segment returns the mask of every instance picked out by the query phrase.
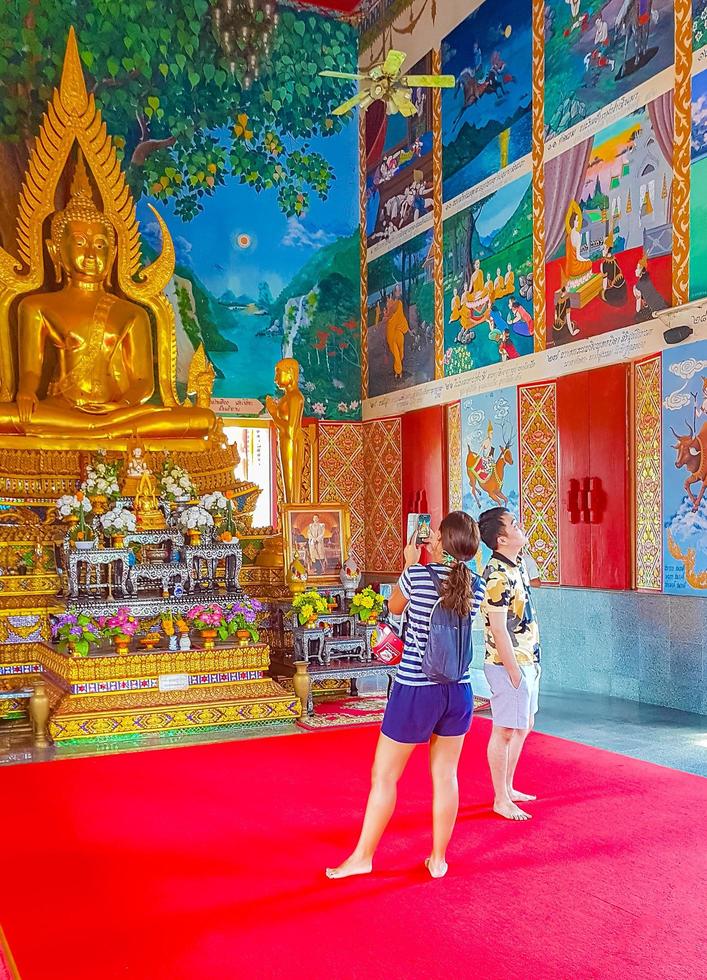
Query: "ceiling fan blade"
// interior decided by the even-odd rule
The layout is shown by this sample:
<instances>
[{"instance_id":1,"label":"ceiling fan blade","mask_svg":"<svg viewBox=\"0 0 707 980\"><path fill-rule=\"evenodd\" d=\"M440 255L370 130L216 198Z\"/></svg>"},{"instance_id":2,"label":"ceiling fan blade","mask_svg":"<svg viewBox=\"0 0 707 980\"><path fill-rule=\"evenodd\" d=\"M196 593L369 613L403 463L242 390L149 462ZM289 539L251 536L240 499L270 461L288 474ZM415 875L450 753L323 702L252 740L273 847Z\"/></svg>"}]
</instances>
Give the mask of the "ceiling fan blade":
<instances>
[{"instance_id":1,"label":"ceiling fan blade","mask_svg":"<svg viewBox=\"0 0 707 980\"><path fill-rule=\"evenodd\" d=\"M454 87L456 80L454 75L407 75L402 77L401 81L405 85L413 87Z\"/></svg>"},{"instance_id":2,"label":"ceiling fan blade","mask_svg":"<svg viewBox=\"0 0 707 980\"><path fill-rule=\"evenodd\" d=\"M368 91L361 91L353 97L342 104L332 111L332 114L336 116L344 115L353 108L366 100L371 101Z\"/></svg>"},{"instance_id":3,"label":"ceiling fan blade","mask_svg":"<svg viewBox=\"0 0 707 980\"><path fill-rule=\"evenodd\" d=\"M339 78L349 80L359 80L367 78L367 75L349 73L330 70L323 70L318 73L321 77Z\"/></svg>"},{"instance_id":4,"label":"ceiling fan blade","mask_svg":"<svg viewBox=\"0 0 707 980\"><path fill-rule=\"evenodd\" d=\"M382 66L382 72L389 77L395 77L398 73L407 56L404 52L391 49L387 54Z\"/></svg>"},{"instance_id":5,"label":"ceiling fan blade","mask_svg":"<svg viewBox=\"0 0 707 980\"><path fill-rule=\"evenodd\" d=\"M392 103L399 112L405 117L409 117L417 114L417 109L410 97L409 90L395 90L392 93L388 102L388 107Z\"/></svg>"}]
</instances>

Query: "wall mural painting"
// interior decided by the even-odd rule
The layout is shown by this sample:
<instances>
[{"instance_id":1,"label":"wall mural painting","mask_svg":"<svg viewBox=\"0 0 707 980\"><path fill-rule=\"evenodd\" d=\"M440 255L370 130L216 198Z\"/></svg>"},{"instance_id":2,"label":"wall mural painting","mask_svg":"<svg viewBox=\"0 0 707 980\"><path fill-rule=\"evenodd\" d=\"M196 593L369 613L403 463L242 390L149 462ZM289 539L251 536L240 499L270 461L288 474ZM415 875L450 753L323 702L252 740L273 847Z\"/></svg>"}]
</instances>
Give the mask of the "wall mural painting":
<instances>
[{"instance_id":1,"label":"wall mural painting","mask_svg":"<svg viewBox=\"0 0 707 980\"><path fill-rule=\"evenodd\" d=\"M670 306L672 285L672 212L673 99L671 91L549 161L545 169L545 194L546 270L547 307L553 330L548 330L548 346L559 345L651 319L653 312Z\"/></svg>"},{"instance_id":2,"label":"wall mural painting","mask_svg":"<svg viewBox=\"0 0 707 980\"><path fill-rule=\"evenodd\" d=\"M707 595L707 341L663 351L663 498L664 520L664 591L673 594Z\"/></svg>"},{"instance_id":3,"label":"wall mural painting","mask_svg":"<svg viewBox=\"0 0 707 980\"><path fill-rule=\"evenodd\" d=\"M283 7L279 23L269 32L268 45L254 48L251 61L229 50L232 40L216 29L215 9L223 4L206 0L175 0L166 7L152 0L106 6L99 16L92 5L33 4L27 1L2 7L0 26L8 55L0 59L0 238L5 249L14 241L14 213L30 144L51 86L57 83L69 25L74 23L87 82L122 153L121 161L135 199L147 256L159 247L155 219L145 205L151 202L166 219L177 250L176 273L167 290L177 315L178 377L183 389L194 348L202 341L217 371L215 397L255 399L253 410L272 387L273 366L282 355L292 353L302 362L308 414L340 418L358 418L360 395L358 304L358 212L350 191L350 177L357 165L356 122L330 115L347 93L340 80L319 78L321 68L357 69L357 44L354 29L336 20ZM34 30L26 31L25 14L33 18Z\"/></svg>"},{"instance_id":4,"label":"wall mural painting","mask_svg":"<svg viewBox=\"0 0 707 980\"><path fill-rule=\"evenodd\" d=\"M402 114L386 115L384 102L375 102L366 112L366 138L367 160L366 189L366 234L369 247L387 240L396 232L408 227L432 212L433 202L432 125L432 94L428 88L412 88L412 99L418 111L416 115L406 118ZM409 70L409 74L429 74L432 70L430 53Z\"/></svg>"},{"instance_id":5,"label":"wall mural painting","mask_svg":"<svg viewBox=\"0 0 707 980\"><path fill-rule=\"evenodd\" d=\"M614 101L672 64L674 55L674 21L672 0L547 0L545 7L545 111L546 133L548 137L558 135Z\"/></svg>"},{"instance_id":6,"label":"wall mural painting","mask_svg":"<svg viewBox=\"0 0 707 980\"><path fill-rule=\"evenodd\" d=\"M487 0L446 37L442 46L442 71L457 76L456 88L442 90L443 200L450 200L531 151L531 71L532 53L531 0L509 0L502 8Z\"/></svg>"},{"instance_id":7,"label":"wall mural painting","mask_svg":"<svg viewBox=\"0 0 707 980\"><path fill-rule=\"evenodd\" d=\"M433 233L431 229L370 262L368 266L368 327L369 393L371 397L430 381L434 378L434 300Z\"/></svg>"},{"instance_id":8,"label":"wall mural painting","mask_svg":"<svg viewBox=\"0 0 707 980\"><path fill-rule=\"evenodd\" d=\"M517 388L511 387L474 396L461 400L462 430L462 495L463 509L476 519L484 511L497 506L505 506L516 515L520 516L519 471L518 465ZM482 571L491 552L483 544L476 559L478 570Z\"/></svg>"},{"instance_id":9,"label":"wall mural painting","mask_svg":"<svg viewBox=\"0 0 707 980\"><path fill-rule=\"evenodd\" d=\"M449 375L519 357L533 351L532 260L532 191L530 175L525 175L505 185L491 195L444 220L445 375Z\"/></svg>"},{"instance_id":10,"label":"wall mural painting","mask_svg":"<svg viewBox=\"0 0 707 980\"><path fill-rule=\"evenodd\" d=\"M691 177L690 182L690 300L707 297L707 235L704 231L707 227L707 69L692 77Z\"/></svg>"}]
</instances>

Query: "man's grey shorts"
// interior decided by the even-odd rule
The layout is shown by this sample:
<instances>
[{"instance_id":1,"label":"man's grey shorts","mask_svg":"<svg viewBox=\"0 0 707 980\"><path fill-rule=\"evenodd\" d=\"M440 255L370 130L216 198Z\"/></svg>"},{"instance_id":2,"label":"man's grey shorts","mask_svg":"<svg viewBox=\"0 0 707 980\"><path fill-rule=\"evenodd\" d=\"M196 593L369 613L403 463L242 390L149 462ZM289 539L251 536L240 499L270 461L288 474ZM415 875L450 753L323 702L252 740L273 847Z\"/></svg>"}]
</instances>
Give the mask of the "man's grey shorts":
<instances>
[{"instance_id":1,"label":"man's grey shorts","mask_svg":"<svg viewBox=\"0 0 707 980\"><path fill-rule=\"evenodd\" d=\"M518 665L522 675L519 687L514 689L507 670L503 665L485 663L484 672L492 693L490 701L493 723L498 726L514 729L525 729L530 728L538 708L539 684L541 669L539 664Z\"/></svg>"}]
</instances>

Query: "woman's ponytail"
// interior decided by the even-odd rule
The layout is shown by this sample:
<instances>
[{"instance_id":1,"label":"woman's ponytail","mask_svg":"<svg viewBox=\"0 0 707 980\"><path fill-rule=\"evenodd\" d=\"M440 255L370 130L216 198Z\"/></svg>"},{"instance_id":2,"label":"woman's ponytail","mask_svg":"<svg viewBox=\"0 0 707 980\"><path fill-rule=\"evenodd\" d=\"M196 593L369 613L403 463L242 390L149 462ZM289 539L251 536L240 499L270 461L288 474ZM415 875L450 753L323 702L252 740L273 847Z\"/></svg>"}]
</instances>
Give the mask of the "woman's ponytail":
<instances>
[{"instance_id":1,"label":"woman's ponytail","mask_svg":"<svg viewBox=\"0 0 707 980\"><path fill-rule=\"evenodd\" d=\"M477 523L464 511L455 511L447 515L440 524L440 531L443 549L453 560L452 568L442 584L441 595L441 605L461 617L467 617L471 611L473 603L472 586L472 575L466 563L476 555L480 544L480 536Z\"/></svg>"}]
</instances>

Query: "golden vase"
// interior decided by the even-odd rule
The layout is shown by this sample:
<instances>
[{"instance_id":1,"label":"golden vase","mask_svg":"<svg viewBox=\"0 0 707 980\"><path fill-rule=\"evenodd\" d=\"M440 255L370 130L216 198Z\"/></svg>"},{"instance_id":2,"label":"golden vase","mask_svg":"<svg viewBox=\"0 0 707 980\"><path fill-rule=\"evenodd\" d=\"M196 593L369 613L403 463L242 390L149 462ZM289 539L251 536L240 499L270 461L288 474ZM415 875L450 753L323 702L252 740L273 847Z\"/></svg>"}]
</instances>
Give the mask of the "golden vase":
<instances>
[{"instance_id":1,"label":"golden vase","mask_svg":"<svg viewBox=\"0 0 707 980\"><path fill-rule=\"evenodd\" d=\"M116 635L113 639L116 655L127 655L130 651L130 637L123 635Z\"/></svg>"},{"instance_id":2,"label":"golden vase","mask_svg":"<svg viewBox=\"0 0 707 980\"><path fill-rule=\"evenodd\" d=\"M295 663L295 673L293 677L293 687L295 695L300 701L302 714L306 713L308 707L311 679L308 673L308 664L304 661L299 661Z\"/></svg>"},{"instance_id":3,"label":"golden vase","mask_svg":"<svg viewBox=\"0 0 707 980\"><path fill-rule=\"evenodd\" d=\"M211 628L199 630L203 644L203 648L209 650L214 648L218 630Z\"/></svg>"}]
</instances>

